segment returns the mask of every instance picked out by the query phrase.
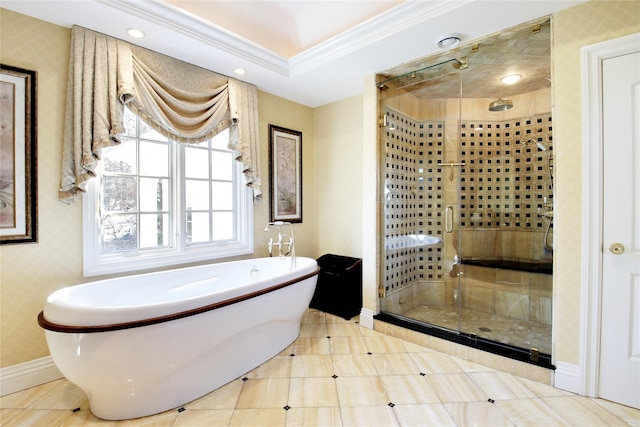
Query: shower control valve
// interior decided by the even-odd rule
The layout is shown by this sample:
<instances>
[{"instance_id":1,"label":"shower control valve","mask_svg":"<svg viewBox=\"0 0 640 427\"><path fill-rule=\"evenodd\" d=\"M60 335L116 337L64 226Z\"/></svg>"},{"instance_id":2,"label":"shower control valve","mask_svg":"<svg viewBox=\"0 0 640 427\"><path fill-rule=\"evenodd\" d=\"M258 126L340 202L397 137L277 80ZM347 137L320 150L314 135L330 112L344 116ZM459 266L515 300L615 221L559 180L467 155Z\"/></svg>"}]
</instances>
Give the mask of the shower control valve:
<instances>
[{"instance_id":1,"label":"shower control valve","mask_svg":"<svg viewBox=\"0 0 640 427\"><path fill-rule=\"evenodd\" d=\"M545 196L545 199L542 205L538 207L538 216L546 218L553 219L554 215L553 203L551 202L547 202Z\"/></svg>"}]
</instances>

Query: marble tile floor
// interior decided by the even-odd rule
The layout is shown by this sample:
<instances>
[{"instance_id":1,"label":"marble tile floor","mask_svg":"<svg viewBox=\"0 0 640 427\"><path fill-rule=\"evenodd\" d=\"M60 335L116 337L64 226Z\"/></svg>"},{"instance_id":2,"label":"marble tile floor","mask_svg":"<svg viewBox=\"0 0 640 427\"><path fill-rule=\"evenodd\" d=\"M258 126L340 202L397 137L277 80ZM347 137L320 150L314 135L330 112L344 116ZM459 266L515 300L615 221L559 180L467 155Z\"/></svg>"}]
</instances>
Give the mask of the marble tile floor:
<instances>
[{"instance_id":1,"label":"marble tile floor","mask_svg":"<svg viewBox=\"0 0 640 427\"><path fill-rule=\"evenodd\" d=\"M242 426L573 426L640 426L640 411L602 400L579 396L536 382L470 362L361 327L353 318L351 322L310 308L305 314L299 338L277 356L232 382L192 402L157 415L126 421L106 421L98 419L90 413L88 399L77 387L63 379L2 397L0 401L0 424L4 427L21 426L151 426L155 427Z\"/></svg>"},{"instance_id":2,"label":"marble tile floor","mask_svg":"<svg viewBox=\"0 0 640 427\"><path fill-rule=\"evenodd\" d=\"M539 349L540 353L551 354L551 326L538 322L528 321L470 309L463 308L458 316L458 306L419 306L403 314L406 317L453 330L460 330L466 333L475 333L480 337L501 343L515 346L526 349L534 347Z\"/></svg>"}]
</instances>

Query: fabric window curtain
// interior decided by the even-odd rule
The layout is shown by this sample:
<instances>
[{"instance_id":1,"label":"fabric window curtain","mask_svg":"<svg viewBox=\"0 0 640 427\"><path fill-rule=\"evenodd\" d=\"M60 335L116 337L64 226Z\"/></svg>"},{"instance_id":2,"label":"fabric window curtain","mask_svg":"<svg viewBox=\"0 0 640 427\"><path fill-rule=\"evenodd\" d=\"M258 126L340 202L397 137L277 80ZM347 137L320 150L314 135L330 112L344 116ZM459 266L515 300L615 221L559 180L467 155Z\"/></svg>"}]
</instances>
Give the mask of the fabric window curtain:
<instances>
[{"instance_id":1,"label":"fabric window curtain","mask_svg":"<svg viewBox=\"0 0 640 427\"><path fill-rule=\"evenodd\" d=\"M261 196L259 166L257 88L251 85L81 27L73 26L63 147L63 158L60 200L70 203L78 193L86 191L87 181L94 176L102 148L121 143L120 135L125 131L122 121L125 104L146 123L161 134L180 143L195 143L209 139L225 129L230 128L229 148L235 151L237 160L242 163L246 184L251 187L255 198Z\"/></svg>"}]
</instances>

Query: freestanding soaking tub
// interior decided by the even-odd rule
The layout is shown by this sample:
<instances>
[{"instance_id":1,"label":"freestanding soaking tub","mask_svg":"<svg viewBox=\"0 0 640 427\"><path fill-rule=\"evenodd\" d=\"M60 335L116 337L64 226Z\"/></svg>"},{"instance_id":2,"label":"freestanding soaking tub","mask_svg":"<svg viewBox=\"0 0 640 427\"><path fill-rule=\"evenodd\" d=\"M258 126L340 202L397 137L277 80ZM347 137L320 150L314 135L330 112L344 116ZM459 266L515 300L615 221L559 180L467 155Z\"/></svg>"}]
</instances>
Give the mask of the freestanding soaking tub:
<instances>
[{"instance_id":1,"label":"freestanding soaking tub","mask_svg":"<svg viewBox=\"0 0 640 427\"><path fill-rule=\"evenodd\" d=\"M293 272L291 259L274 257L245 260L104 280L63 288L50 295L37 321L44 329L53 360L61 372L88 395L91 411L98 417L111 420L129 419L158 413L181 405L212 391L263 363L284 349L298 337L302 317L313 295L319 270L315 259L298 257Z\"/></svg>"}]
</instances>

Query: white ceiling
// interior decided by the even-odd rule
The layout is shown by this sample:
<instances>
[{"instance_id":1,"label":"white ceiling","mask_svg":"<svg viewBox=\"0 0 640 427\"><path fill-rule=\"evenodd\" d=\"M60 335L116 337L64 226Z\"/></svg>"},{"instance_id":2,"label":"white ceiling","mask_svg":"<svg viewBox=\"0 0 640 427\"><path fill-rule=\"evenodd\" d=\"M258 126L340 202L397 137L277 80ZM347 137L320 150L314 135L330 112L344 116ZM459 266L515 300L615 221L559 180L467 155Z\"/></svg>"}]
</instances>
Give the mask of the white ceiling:
<instances>
[{"instance_id":1,"label":"white ceiling","mask_svg":"<svg viewBox=\"0 0 640 427\"><path fill-rule=\"evenodd\" d=\"M323 1L301 0L276 1L266 0L242 1L172 0L84 0L80 1L36 0L2 0L1 7L67 27L75 24L116 37L232 77L234 68L241 67L247 70L246 75L237 78L257 85L259 89L310 107L316 107L362 93L365 76L380 72L413 59L439 52L436 43L441 36L452 33L461 33L464 42L579 4L586 0L440 0L379 0ZM147 35L142 39L133 39L125 33L127 28L138 28Z\"/></svg>"},{"instance_id":2,"label":"white ceiling","mask_svg":"<svg viewBox=\"0 0 640 427\"><path fill-rule=\"evenodd\" d=\"M378 15L403 2L405 0L347 1L291 0L287 1L214 1L168 0L168 2L176 7L200 17L264 47L286 58L290 58L350 29L359 24Z\"/></svg>"}]
</instances>

